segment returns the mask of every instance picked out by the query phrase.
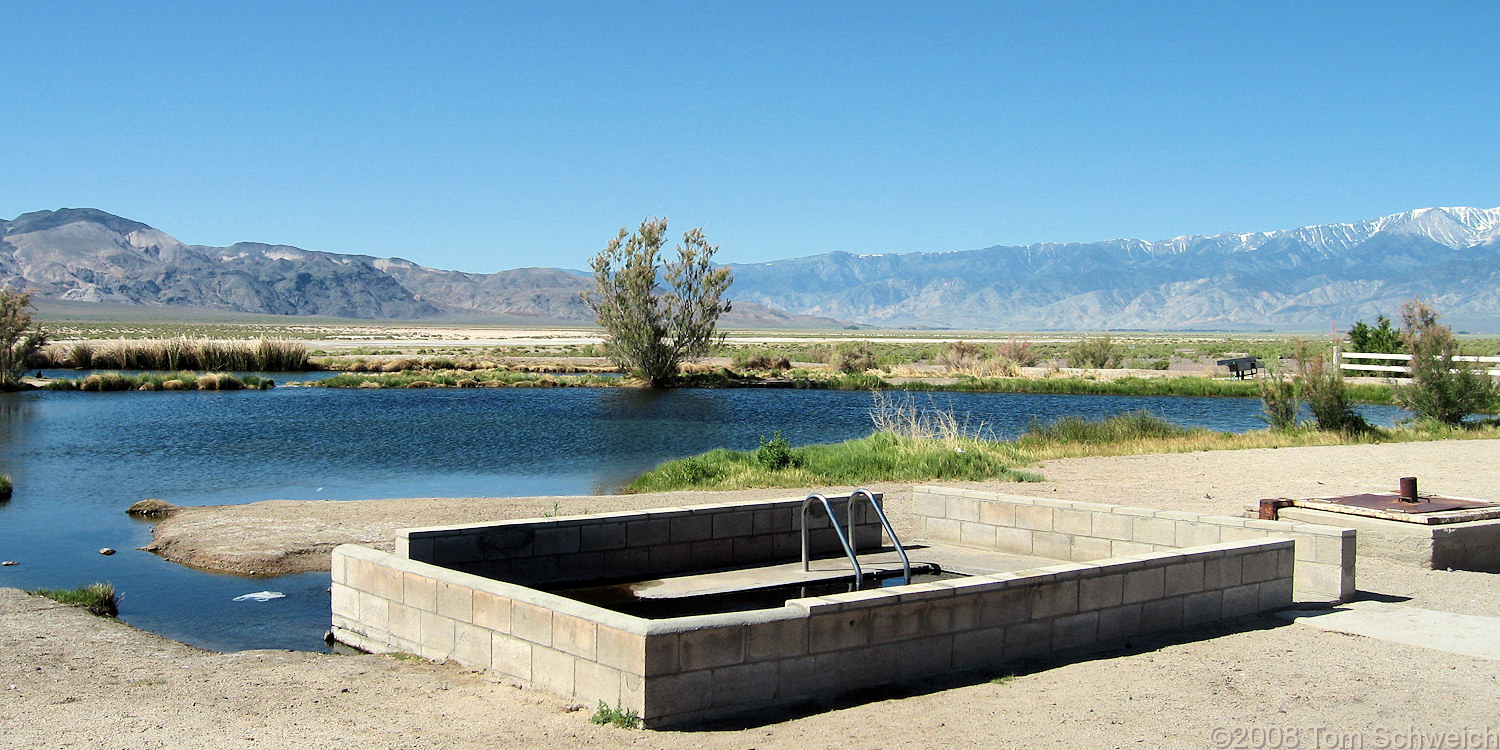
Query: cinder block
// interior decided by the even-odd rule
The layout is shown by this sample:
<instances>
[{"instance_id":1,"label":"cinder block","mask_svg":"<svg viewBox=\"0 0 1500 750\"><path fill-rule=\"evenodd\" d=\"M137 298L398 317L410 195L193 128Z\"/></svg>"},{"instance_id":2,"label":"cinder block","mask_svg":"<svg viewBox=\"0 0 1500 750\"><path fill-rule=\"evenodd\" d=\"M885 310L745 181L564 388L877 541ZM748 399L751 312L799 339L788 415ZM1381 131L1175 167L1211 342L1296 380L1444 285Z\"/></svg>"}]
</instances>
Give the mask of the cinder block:
<instances>
[{"instance_id":1,"label":"cinder block","mask_svg":"<svg viewBox=\"0 0 1500 750\"><path fill-rule=\"evenodd\" d=\"M999 527L1014 527L1016 523L1016 505L999 501L980 501L980 522Z\"/></svg>"},{"instance_id":2,"label":"cinder block","mask_svg":"<svg viewBox=\"0 0 1500 750\"><path fill-rule=\"evenodd\" d=\"M767 534L737 537L732 540L733 546L732 558L736 563L760 561L772 559L774 555L773 537Z\"/></svg>"},{"instance_id":3,"label":"cinder block","mask_svg":"<svg viewBox=\"0 0 1500 750\"><path fill-rule=\"evenodd\" d=\"M720 667L744 662L745 648L745 626L727 626L685 631L679 634L681 669L687 671Z\"/></svg>"},{"instance_id":4,"label":"cinder block","mask_svg":"<svg viewBox=\"0 0 1500 750\"><path fill-rule=\"evenodd\" d=\"M492 651L492 669L517 678L528 683L532 682L532 643L505 634L495 633L491 635Z\"/></svg>"},{"instance_id":5,"label":"cinder block","mask_svg":"<svg viewBox=\"0 0 1500 750\"><path fill-rule=\"evenodd\" d=\"M996 545L996 527L978 522L962 521L960 525L960 544L967 546L985 549L994 549Z\"/></svg>"},{"instance_id":6,"label":"cinder block","mask_svg":"<svg viewBox=\"0 0 1500 750\"><path fill-rule=\"evenodd\" d=\"M1081 562L1105 559L1114 556L1113 549L1114 541L1088 536L1075 536L1072 540L1072 544L1069 557L1065 559Z\"/></svg>"},{"instance_id":7,"label":"cinder block","mask_svg":"<svg viewBox=\"0 0 1500 750\"><path fill-rule=\"evenodd\" d=\"M840 691L842 687L839 675L839 652L829 653L782 660L777 663L778 668L779 698L786 699L820 696L824 696Z\"/></svg>"},{"instance_id":8,"label":"cinder block","mask_svg":"<svg viewBox=\"0 0 1500 750\"><path fill-rule=\"evenodd\" d=\"M1167 566L1164 571L1164 595L1169 596L1176 596L1204 590L1205 573L1204 564L1200 559Z\"/></svg>"},{"instance_id":9,"label":"cinder block","mask_svg":"<svg viewBox=\"0 0 1500 750\"><path fill-rule=\"evenodd\" d=\"M1046 507L1032 505L1030 506L1016 506L1015 510L1016 520L1016 527L1040 531L1051 531L1053 527L1053 509Z\"/></svg>"},{"instance_id":10,"label":"cinder block","mask_svg":"<svg viewBox=\"0 0 1500 750\"><path fill-rule=\"evenodd\" d=\"M1220 619L1222 610L1222 592L1218 590L1194 593L1187 596L1183 603L1182 617L1184 625L1194 625L1214 621Z\"/></svg>"},{"instance_id":11,"label":"cinder block","mask_svg":"<svg viewBox=\"0 0 1500 750\"><path fill-rule=\"evenodd\" d=\"M621 549L626 546L627 527L624 523L606 520L601 522L590 524L580 529L580 550L586 552Z\"/></svg>"},{"instance_id":12,"label":"cinder block","mask_svg":"<svg viewBox=\"0 0 1500 750\"><path fill-rule=\"evenodd\" d=\"M460 622L473 622L472 601L472 589L467 586L454 584L440 581L437 590L437 613Z\"/></svg>"},{"instance_id":13,"label":"cinder block","mask_svg":"<svg viewBox=\"0 0 1500 750\"><path fill-rule=\"evenodd\" d=\"M575 657L543 646L532 644L532 683L543 689L566 696L574 695L575 679Z\"/></svg>"},{"instance_id":14,"label":"cinder block","mask_svg":"<svg viewBox=\"0 0 1500 750\"><path fill-rule=\"evenodd\" d=\"M1278 578L1258 584L1258 611L1262 612L1273 611L1290 607L1294 596L1291 578Z\"/></svg>"},{"instance_id":15,"label":"cinder block","mask_svg":"<svg viewBox=\"0 0 1500 750\"><path fill-rule=\"evenodd\" d=\"M1092 518L1092 536L1122 541L1134 541L1133 532L1135 517L1108 513L1093 513Z\"/></svg>"},{"instance_id":16,"label":"cinder block","mask_svg":"<svg viewBox=\"0 0 1500 750\"><path fill-rule=\"evenodd\" d=\"M455 623L452 619L424 611L419 614L421 627L421 644L424 650L421 654L425 658L439 660L453 656L455 640Z\"/></svg>"},{"instance_id":17,"label":"cinder block","mask_svg":"<svg viewBox=\"0 0 1500 750\"><path fill-rule=\"evenodd\" d=\"M1143 554L1153 553L1159 551L1164 548L1155 545L1138 542L1111 540L1111 557L1122 557Z\"/></svg>"},{"instance_id":18,"label":"cinder block","mask_svg":"<svg viewBox=\"0 0 1500 750\"><path fill-rule=\"evenodd\" d=\"M1071 554L1072 546L1072 536L1048 531L1032 531L1032 555L1059 560L1068 560Z\"/></svg>"},{"instance_id":19,"label":"cinder block","mask_svg":"<svg viewBox=\"0 0 1500 750\"><path fill-rule=\"evenodd\" d=\"M380 631L388 631L388 612L389 600L374 594L362 591L358 593L359 605L359 621L367 628Z\"/></svg>"},{"instance_id":20,"label":"cinder block","mask_svg":"<svg viewBox=\"0 0 1500 750\"><path fill-rule=\"evenodd\" d=\"M697 514L686 516L671 518L670 535L672 543L677 544L704 540L712 538L713 534L712 516L708 514Z\"/></svg>"},{"instance_id":21,"label":"cinder block","mask_svg":"<svg viewBox=\"0 0 1500 750\"><path fill-rule=\"evenodd\" d=\"M1340 536L1318 535L1313 538L1314 554L1314 561L1325 564L1340 564L1344 557L1344 539Z\"/></svg>"},{"instance_id":22,"label":"cinder block","mask_svg":"<svg viewBox=\"0 0 1500 750\"><path fill-rule=\"evenodd\" d=\"M472 595L473 616L471 621L476 625L497 632L509 632L511 627L511 600L485 591L474 591Z\"/></svg>"},{"instance_id":23,"label":"cinder block","mask_svg":"<svg viewBox=\"0 0 1500 750\"><path fill-rule=\"evenodd\" d=\"M1211 524L1192 521L1175 521L1175 546L1180 548L1201 546L1219 543L1226 540L1222 538L1221 527Z\"/></svg>"},{"instance_id":24,"label":"cinder block","mask_svg":"<svg viewBox=\"0 0 1500 750\"><path fill-rule=\"evenodd\" d=\"M1033 532L1029 530L1005 526L996 527L996 540L994 549L997 551L1028 556L1033 553ZM928 536L933 537L929 532Z\"/></svg>"},{"instance_id":25,"label":"cinder block","mask_svg":"<svg viewBox=\"0 0 1500 750\"><path fill-rule=\"evenodd\" d=\"M913 492L912 509L913 515L942 518L946 516L946 500L941 496L925 491Z\"/></svg>"},{"instance_id":26,"label":"cinder block","mask_svg":"<svg viewBox=\"0 0 1500 750\"><path fill-rule=\"evenodd\" d=\"M943 518L928 518L926 525L926 537L932 540L959 543L961 536L961 523L955 520Z\"/></svg>"},{"instance_id":27,"label":"cinder block","mask_svg":"<svg viewBox=\"0 0 1500 750\"><path fill-rule=\"evenodd\" d=\"M755 510L753 518L753 533L758 535L797 529L795 514L791 508L782 508L778 509Z\"/></svg>"},{"instance_id":28,"label":"cinder block","mask_svg":"<svg viewBox=\"0 0 1500 750\"><path fill-rule=\"evenodd\" d=\"M955 633L952 637L951 660L953 669L964 669L997 663L1008 657L1005 647L1006 628L996 627Z\"/></svg>"},{"instance_id":29,"label":"cinder block","mask_svg":"<svg viewBox=\"0 0 1500 750\"><path fill-rule=\"evenodd\" d=\"M405 573L403 577L403 601L407 604L429 612L437 612L437 581L432 578L411 573Z\"/></svg>"},{"instance_id":30,"label":"cinder block","mask_svg":"<svg viewBox=\"0 0 1500 750\"><path fill-rule=\"evenodd\" d=\"M478 543L479 539L477 535L464 533L466 534L450 534L433 537L433 563L446 566L455 564L479 561L483 559Z\"/></svg>"},{"instance_id":31,"label":"cinder block","mask_svg":"<svg viewBox=\"0 0 1500 750\"><path fill-rule=\"evenodd\" d=\"M1056 509L1053 513L1053 530L1062 533L1087 536L1092 534L1094 512L1087 511Z\"/></svg>"},{"instance_id":32,"label":"cinder block","mask_svg":"<svg viewBox=\"0 0 1500 750\"><path fill-rule=\"evenodd\" d=\"M464 623L456 623L454 633L455 642L454 649L454 659L467 666L488 669L492 667L491 652L491 642L493 633L489 630Z\"/></svg>"},{"instance_id":33,"label":"cinder block","mask_svg":"<svg viewBox=\"0 0 1500 750\"><path fill-rule=\"evenodd\" d=\"M590 702L601 701L612 707L620 703L621 697L620 689L621 681L620 671L595 662L579 659L574 662L575 677L574 694Z\"/></svg>"},{"instance_id":34,"label":"cinder block","mask_svg":"<svg viewBox=\"0 0 1500 750\"><path fill-rule=\"evenodd\" d=\"M1142 603L1141 618L1141 632L1150 633L1176 629L1182 627L1182 619L1184 599L1179 597L1164 599L1156 599Z\"/></svg>"},{"instance_id":35,"label":"cinder block","mask_svg":"<svg viewBox=\"0 0 1500 750\"><path fill-rule=\"evenodd\" d=\"M1108 640L1129 637L1139 634L1141 630L1142 604L1132 604L1100 610L1098 624L1100 640Z\"/></svg>"},{"instance_id":36,"label":"cinder block","mask_svg":"<svg viewBox=\"0 0 1500 750\"><path fill-rule=\"evenodd\" d=\"M345 584L334 583L331 587L331 608L333 614L356 620L359 618L359 591Z\"/></svg>"},{"instance_id":37,"label":"cinder block","mask_svg":"<svg viewBox=\"0 0 1500 750\"><path fill-rule=\"evenodd\" d=\"M679 634L674 633L645 636L645 676L653 676L676 673L680 671Z\"/></svg>"},{"instance_id":38,"label":"cinder block","mask_svg":"<svg viewBox=\"0 0 1500 750\"><path fill-rule=\"evenodd\" d=\"M533 542L534 556L573 554L580 550L581 540L580 527L571 524L560 526L536 528Z\"/></svg>"},{"instance_id":39,"label":"cinder block","mask_svg":"<svg viewBox=\"0 0 1500 750\"><path fill-rule=\"evenodd\" d=\"M1221 541L1225 542L1242 541L1247 541L1266 538L1269 534L1266 530L1245 527L1223 526L1220 530Z\"/></svg>"},{"instance_id":40,"label":"cinder block","mask_svg":"<svg viewBox=\"0 0 1500 750\"><path fill-rule=\"evenodd\" d=\"M1161 598L1164 594L1164 571L1160 568L1149 568L1144 570L1130 571L1125 574L1123 586L1123 603L1129 603L1143 602Z\"/></svg>"},{"instance_id":41,"label":"cinder block","mask_svg":"<svg viewBox=\"0 0 1500 750\"><path fill-rule=\"evenodd\" d=\"M768 702L776 696L777 688L778 664L773 661L729 666L714 669L712 673L714 692L714 704L720 706L735 706Z\"/></svg>"},{"instance_id":42,"label":"cinder block","mask_svg":"<svg viewBox=\"0 0 1500 750\"><path fill-rule=\"evenodd\" d=\"M596 656L596 639L598 627L596 623L582 618L554 612L552 617L553 631L551 644L553 648L588 660L594 660Z\"/></svg>"},{"instance_id":43,"label":"cinder block","mask_svg":"<svg viewBox=\"0 0 1500 750\"><path fill-rule=\"evenodd\" d=\"M666 544L670 542L670 519L661 518L631 521L626 524L627 546L632 547L648 547Z\"/></svg>"},{"instance_id":44,"label":"cinder block","mask_svg":"<svg viewBox=\"0 0 1500 750\"><path fill-rule=\"evenodd\" d=\"M1066 581L1042 584L1030 587L1030 595L1031 616L1036 619L1068 615L1078 612L1078 580Z\"/></svg>"},{"instance_id":45,"label":"cinder block","mask_svg":"<svg viewBox=\"0 0 1500 750\"><path fill-rule=\"evenodd\" d=\"M400 603L403 599L403 573L397 569L375 563L371 578L374 593L385 599Z\"/></svg>"},{"instance_id":46,"label":"cinder block","mask_svg":"<svg viewBox=\"0 0 1500 750\"><path fill-rule=\"evenodd\" d=\"M1116 574L1086 577L1079 580L1079 611L1096 610L1121 606L1123 599L1123 575Z\"/></svg>"},{"instance_id":47,"label":"cinder block","mask_svg":"<svg viewBox=\"0 0 1500 750\"><path fill-rule=\"evenodd\" d=\"M946 504L946 517L953 520L961 521L976 522L980 521L979 501L975 499L966 497L949 497Z\"/></svg>"},{"instance_id":48,"label":"cinder block","mask_svg":"<svg viewBox=\"0 0 1500 750\"><path fill-rule=\"evenodd\" d=\"M1079 614L1056 618L1053 622L1053 648L1058 649L1075 648L1092 644L1098 640L1099 612L1087 612Z\"/></svg>"},{"instance_id":49,"label":"cinder block","mask_svg":"<svg viewBox=\"0 0 1500 750\"><path fill-rule=\"evenodd\" d=\"M899 670L898 653L902 645L897 644L886 644L839 652L839 667L840 681L844 686L853 687L878 685L895 680Z\"/></svg>"},{"instance_id":50,"label":"cinder block","mask_svg":"<svg viewBox=\"0 0 1500 750\"><path fill-rule=\"evenodd\" d=\"M1150 517L1135 517L1133 520L1132 541L1149 544L1169 547L1177 545L1176 533L1177 522L1169 520Z\"/></svg>"},{"instance_id":51,"label":"cinder block","mask_svg":"<svg viewBox=\"0 0 1500 750\"><path fill-rule=\"evenodd\" d=\"M389 631L393 637L407 642L418 643L421 637L420 618L423 611L408 605L393 604L389 605L388 614Z\"/></svg>"},{"instance_id":52,"label":"cinder block","mask_svg":"<svg viewBox=\"0 0 1500 750\"><path fill-rule=\"evenodd\" d=\"M1250 584L1223 590L1223 617L1226 619L1254 614L1257 610L1259 603L1259 589L1257 585Z\"/></svg>"},{"instance_id":53,"label":"cinder block","mask_svg":"<svg viewBox=\"0 0 1500 750\"><path fill-rule=\"evenodd\" d=\"M640 675L645 673L645 640L643 636L602 625L598 625L596 634L597 644L596 659L601 663L628 673Z\"/></svg>"},{"instance_id":54,"label":"cinder block","mask_svg":"<svg viewBox=\"0 0 1500 750\"><path fill-rule=\"evenodd\" d=\"M1043 654L1051 650L1052 623L1046 620L1040 620L1013 625L1006 628L1003 654L1006 659L1024 658Z\"/></svg>"},{"instance_id":55,"label":"cinder block","mask_svg":"<svg viewBox=\"0 0 1500 750\"><path fill-rule=\"evenodd\" d=\"M808 627L807 618L797 617L755 624L747 629L746 652L745 659L752 662L767 661L802 656L808 653Z\"/></svg>"},{"instance_id":56,"label":"cinder block","mask_svg":"<svg viewBox=\"0 0 1500 750\"><path fill-rule=\"evenodd\" d=\"M753 534L753 513L745 511L741 512L715 513L712 518L712 536L717 539L747 536Z\"/></svg>"},{"instance_id":57,"label":"cinder block","mask_svg":"<svg viewBox=\"0 0 1500 750\"><path fill-rule=\"evenodd\" d=\"M1339 566L1318 564L1306 561L1297 561L1293 584L1297 591L1334 599L1344 598L1344 572ZM1351 595L1353 590L1351 585L1349 590Z\"/></svg>"},{"instance_id":58,"label":"cinder block","mask_svg":"<svg viewBox=\"0 0 1500 750\"><path fill-rule=\"evenodd\" d=\"M547 608L520 601L513 601L511 609L512 623L512 633L522 639L545 646L551 646L553 631L552 623L553 611Z\"/></svg>"},{"instance_id":59,"label":"cinder block","mask_svg":"<svg viewBox=\"0 0 1500 750\"><path fill-rule=\"evenodd\" d=\"M979 626L994 627L1019 623L1027 621L1033 617L1032 602L1032 593L1028 588L1020 587L988 592L977 598L979 618L978 623L960 622L955 618L954 631L974 628Z\"/></svg>"},{"instance_id":60,"label":"cinder block","mask_svg":"<svg viewBox=\"0 0 1500 750\"><path fill-rule=\"evenodd\" d=\"M1278 562L1276 550L1267 550L1241 555L1241 581L1245 584L1256 583L1273 579L1276 575L1278 568Z\"/></svg>"},{"instance_id":61,"label":"cinder block","mask_svg":"<svg viewBox=\"0 0 1500 750\"><path fill-rule=\"evenodd\" d=\"M836 612L808 617L809 631L809 651L813 653L836 651L869 645L869 610L857 610L848 612Z\"/></svg>"},{"instance_id":62,"label":"cinder block","mask_svg":"<svg viewBox=\"0 0 1500 750\"><path fill-rule=\"evenodd\" d=\"M906 679L927 675L946 673L953 668L954 636L945 635L933 635L903 644L897 651L899 678ZM1003 635L996 637L996 645L999 646L1003 639Z\"/></svg>"},{"instance_id":63,"label":"cinder block","mask_svg":"<svg viewBox=\"0 0 1500 750\"><path fill-rule=\"evenodd\" d=\"M875 644L882 644L913 639L922 635L924 631L926 603L919 602L878 607L872 610L870 618L871 642Z\"/></svg>"}]
</instances>

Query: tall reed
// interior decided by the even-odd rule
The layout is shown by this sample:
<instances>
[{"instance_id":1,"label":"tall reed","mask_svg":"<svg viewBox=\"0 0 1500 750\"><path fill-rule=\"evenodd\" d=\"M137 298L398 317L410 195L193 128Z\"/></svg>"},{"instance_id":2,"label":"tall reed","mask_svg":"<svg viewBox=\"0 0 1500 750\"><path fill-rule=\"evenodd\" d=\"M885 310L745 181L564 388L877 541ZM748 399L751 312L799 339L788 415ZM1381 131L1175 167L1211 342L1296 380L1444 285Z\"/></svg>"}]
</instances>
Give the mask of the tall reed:
<instances>
[{"instance_id":1,"label":"tall reed","mask_svg":"<svg viewBox=\"0 0 1500 750\"><path fill-rule=\"evenodd\" d=\"M171 339L121 340L100 344L84 341L70 342L49 348L45 353L47 364L53 367L176 371L193 370L215 372L238 371L291 372L308 370L309 363L306 345L299 342L277 339L262 338L253 342L226 342L181 337Z\"/></svg>"}]
</instances>

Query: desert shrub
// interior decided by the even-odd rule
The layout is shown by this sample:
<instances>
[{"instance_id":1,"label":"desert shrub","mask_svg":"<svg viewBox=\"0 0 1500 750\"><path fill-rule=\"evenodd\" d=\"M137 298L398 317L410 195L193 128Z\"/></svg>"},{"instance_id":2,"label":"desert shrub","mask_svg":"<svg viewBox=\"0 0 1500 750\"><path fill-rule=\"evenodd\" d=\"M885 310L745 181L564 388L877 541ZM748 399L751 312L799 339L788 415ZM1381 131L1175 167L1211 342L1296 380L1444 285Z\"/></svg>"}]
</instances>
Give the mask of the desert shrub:
<instances>
[{"instance_id":1,"label":"desert shrub","mask_svg":"<svg viewBox=\"0 0 1500 750\"><path fill-rule=\"evenodd\" d=\"M1194 429L1176 426L1148 411L1141 410L1129 412L1101 420L1089 420L1079 417L1066 417L1047 424L1033 420L1018 442L1043 442L1073 444L1111 444L1134 440L1166 439L1180 437L1194 433Z\"/></svg>"},{"instance_id":2,"label":"desert shrub","mask_svg":"<svg viewBox=\"0 0 1500 750\"><path fill-rule=\"evenodd\" d=\"M1439 315L1419 299L1403 304L1401 311L1403 326L1401 336L1407 350L1412 356L1410 383L1396 387L1396 402L1410 410L1420 419L1434 420L1449 425L1459 425L1468 414L1495 410L1499 405L1500 390L1485 370L1470 363L1456 360L1458 346L1450 327L1438 324Z\"/></svg>"},{"instance_id":3,"label":"desert shrub","mask_svg":"<svg viewBox=\"0 0 1500 750\"><path fill-rule=\"evenodd\" d=\"M947 345L936 357L935 364L941 366L950 371L970 371L976 369L982 360L984 352L983 348L976 344L960 340Z\"/></svg>"},{"instance_id":4,"label":"desert shrub","mask_svg":"<svg viewBox=\"0 0 1500 750\"><path fill-rule=\"evenodd\" d=\"M755 454L756 461L761 466L769 470L777 470L795 466L797 461L791 445L783 436L780 430L776 430L769 442L763 435L760 439L760 444Z\"/></svg>"},{"instance_id":5,"label":"desert shrub","mask_svg":"<svg viewBox=\"0 0 1500 750\"><path fill-rule=\"evenodd\" d=\"M632 709L624 709L618 703L614 708L610 708L602 699L598 704L596 711L589 719L591 723L598 725L610 725L618 728L633 729L639 726L641 721L639 713Z\"/></svg>"},{"instance_id":6,"label":"desert shrub","mask_svg":"<svg viewBox=\"0 0 1500 750\"><path fill-rule=\"evenodd\" d=\"M874 369L879 365L875 354L868 344L861 342L848 342L838 346L830 357L829 362L834 369L842 373L853 374L863 373L868 370Z\"/></svg>"},{"instance_id":7,"label":"desert shrub","mask_svg":"<svg viewBox=\"0 0 1500 750\"><path fill-rule=\"evenodd\" d=\"M129 389L132 384L120 375L112 373L99 373L90 375L79 384L79 389L85 391L116 391Z\"/></svg>"},{"instance_id":8,"label":"desert shrub","mask_svg":"<svg viewBox=\"0 0 1500 750\"><path fill-rule=\"evenodd\" d=\"M737 370L745 371L750 370L777 371L785 371L791 369L791 361L787 356L763 350L751 350L735 352L731 359L732 366Z\"/></svg>"},{"instance_id":9,"label":"desert shrub","mask_svg":"<svg viewBox=\"0 0 1500 750\"><path fill-rule=\"evenodd\" d=\"M9 476L4 474L0 474L0 501L8 500L12 497L13 491L13 483Z\"/></svg>"},{"instance_id":10,"label":"desert shrub","mask_svg":"<svg viewBox=\"0 0 1500 750\"><path fill-rule=\"evenodd\" d=\"M1268 368L1263 376L1257 382L1263 404L1262 418L1274 429L1289 429L1295 427L1300 406L1296 384L1278 368Z\"/></svg>"},{"instance_id":11,"label":"desert shrub","mask_svg":"<svg viewBox=\"0 0 1500 750\"><path fill-rule=\"evenodd\" d=\"M1299 339L1294 357L1298 364L1299 373L1295 380L1296 389L1306 403L1319 429L1351 433L1369 432L1371 427L1364 418L1356 412L1341 370L1330 363L1321 353L1309 356L1307 348Z\"/></svg>"},{"instance_id":12,"label":"desert shrub","mask_svg":"<svg viewBox=\"0 0 1500 750\"><path fill-rule=\"evenodd\" d=\"M1087 338L1079 341L1069 348L1067 357L1070 367L1079 368L1102 369L1118 368L1122 364L1124 356L1120 349L1108 335L1104 336Z\"/></svg>"},{"instance_id":13,"label":"desert shrub","mask_svg":"<svg viewBox=\"0 0 1500 750\"><path fill-rule=\"evenodd\" d=\"M1040 362L1040 356L1028 339L1012 339L997 346L996 353L998 357L1010 360L1022 367L1030 367L1037 366Z\"/></svg>"}]
</instances>

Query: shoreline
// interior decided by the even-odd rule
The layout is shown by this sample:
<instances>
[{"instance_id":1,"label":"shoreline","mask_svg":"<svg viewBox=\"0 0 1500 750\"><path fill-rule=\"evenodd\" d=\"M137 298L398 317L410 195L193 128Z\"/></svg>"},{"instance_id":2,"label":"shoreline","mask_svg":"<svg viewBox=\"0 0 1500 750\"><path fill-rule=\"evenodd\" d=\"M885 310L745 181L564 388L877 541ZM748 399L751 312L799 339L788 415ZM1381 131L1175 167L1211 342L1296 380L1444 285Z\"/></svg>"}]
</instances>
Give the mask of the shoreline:
<instances>
[{"instance_id":1,"label":"shoreline","mask_svg":"<svg viewBox=\"0 0 1500 750\"><path fill-rule=\"evenodd\" d=\"M1265 497L1315 497L1394 489L1398 477L1416 473L1424 491L1472 497L1500 487L1500 440L1442 440L1429 442L1273 448L1057 459L1042 462L1038 469L1045 480L1034 484L1003 481L942 483L959 487L1163 509L1239 515ZM720 491L679 491L633 494L486 498L421 498L330 501L275 500L236 505L182 507L152 527L153 541L143 548L171 561L214 572L266 576L328 569L331 549L341 543L360 543L389 551L398 528L676 506L736 500L799 497L829 488L773 488ZM911 487L919 483L873 483L869 489L886 493L887 512L898 533L909 533Z\"/></svg>"},{"instance_id":2,"label":"shoreline","mask_svg":"<svg viewBox=\"0 0 1500 750\"><path fill-rule=\"evenodd\" d=\"M874 690L788 712L767 713L688 731L627 731L588 724L591 707L495 675L411 658L276 651L206 652L11 589L0 589L0 711L9 719L0 747L208 748L441 747L463 750L523 748L620 748L805 750L827 747L888 747L895 727L903 742L925 747L1145 747L1194 749L1213 746L1223 731L1294 731L1309 748L1315 731L1362 738L1365 747L1395 732L1495 727L1492 708L1500 698L1500 662L1261 617L1157 638L1140 638L1053 660L1016 662L998 673L964 673ZM1048 482L1002 488L1028 494L1165 508L1236 513L1261 496L1330 494L1391 487L1397 476L1416 473L1427 491L1483 497L1500 483L1500 440L1345 446L1070 459L1045 462ZM1395 606L1500 618L1500 575L1416 569L1373 557L1358 561L1359 596ZM340 511L395 524L459 513L476 522L473 503L416 499L256 504L283 514ZM487 514L562 512L603 511L617 503L681 504L725 499L726 493L665 493L649 496L481 499ZM227 540L248 531L223 515L224 507L199 509L204 521L220 515L219 534ZM797 494L790 490L744 490L757 498ZM873 487L892 493L892 512L902 507L899 487ZM267 535L292 538L293 524Z\"/></svg>"}]
</instances>

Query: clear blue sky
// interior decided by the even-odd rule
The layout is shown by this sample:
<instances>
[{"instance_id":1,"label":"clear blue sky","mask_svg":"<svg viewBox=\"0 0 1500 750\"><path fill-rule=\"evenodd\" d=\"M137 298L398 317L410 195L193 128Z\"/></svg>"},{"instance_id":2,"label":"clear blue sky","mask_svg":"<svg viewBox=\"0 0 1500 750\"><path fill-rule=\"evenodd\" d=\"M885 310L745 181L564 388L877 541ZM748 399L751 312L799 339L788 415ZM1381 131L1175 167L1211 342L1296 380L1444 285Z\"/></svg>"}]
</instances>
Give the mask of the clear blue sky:
<instances>
[{"instance_id":1,"label":"clear blue sky","mask_svg":"<svg viewBox=\"0 0 1500 750\"><path fill-rule=\"evenodd\" d=\"M1500 206L1499 3L720 3L88 3L12 2L3 5L0 215L84 205L149 223L188 243L280 242L317 250L400 256L433 266L483 272L532 265L581 268L620 226L665 214L677 231L701 224L725 262L752 262L841 250L865 253L958 250L1005 244L1264 230L1367 218L1430 205Z\"/></svg>"}]
</instances>

